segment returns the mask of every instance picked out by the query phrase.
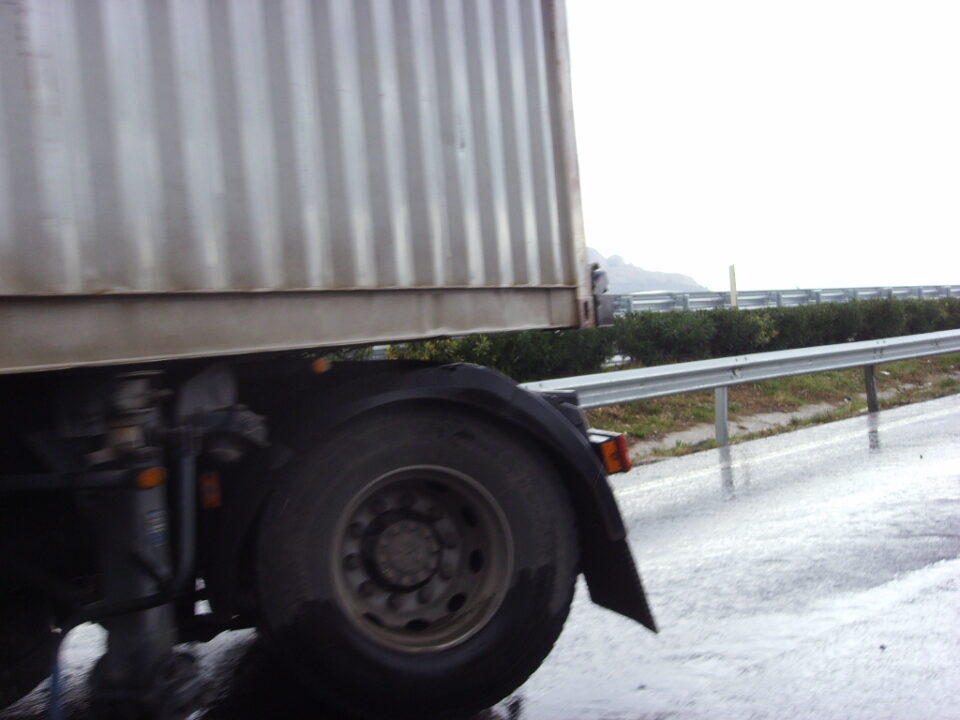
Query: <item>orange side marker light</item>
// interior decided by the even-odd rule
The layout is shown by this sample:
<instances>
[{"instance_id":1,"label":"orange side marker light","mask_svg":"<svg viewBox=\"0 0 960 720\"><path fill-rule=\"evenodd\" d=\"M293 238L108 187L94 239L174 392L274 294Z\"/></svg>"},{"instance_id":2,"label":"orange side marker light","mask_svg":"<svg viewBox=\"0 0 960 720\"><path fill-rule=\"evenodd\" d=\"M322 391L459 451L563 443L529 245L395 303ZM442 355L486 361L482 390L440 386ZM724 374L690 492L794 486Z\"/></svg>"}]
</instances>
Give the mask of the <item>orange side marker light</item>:
<instances>
[{"instance_id":1,"label":"orange side marker light","mask_svg":"<svg viewBox=\"0 0 960 720\"><path fill-rule=\"evenodd\" d=\"M314 360L311 364L311 368L314 373L319 374L325 373L331 369L333 364L327 357L321 357Z\"/></svg>"},{"instance_id":2,"label":"orange side marker light","mask_svg":"<svg viewBox=\"0 0 960 720\"><path fill-rule=\"evenodd\" d=\"M165 467L151 467L138 472L135 479L135 486L139 489L150 489L158 486L164 483L167 478L167 473Z\"/></svg>"},{"instance_id":3,"label":"orange side marker light","mask_svg":"<svg viewBox=\"0 0 960 720\"><path fill-rule=\"evenodd\" d=\"M623 434L606 431L592 429L588 431L590 442L606 470L607 474L625 472L631 469L632 465L626 438Z\"/></svg>"}]
</instances>

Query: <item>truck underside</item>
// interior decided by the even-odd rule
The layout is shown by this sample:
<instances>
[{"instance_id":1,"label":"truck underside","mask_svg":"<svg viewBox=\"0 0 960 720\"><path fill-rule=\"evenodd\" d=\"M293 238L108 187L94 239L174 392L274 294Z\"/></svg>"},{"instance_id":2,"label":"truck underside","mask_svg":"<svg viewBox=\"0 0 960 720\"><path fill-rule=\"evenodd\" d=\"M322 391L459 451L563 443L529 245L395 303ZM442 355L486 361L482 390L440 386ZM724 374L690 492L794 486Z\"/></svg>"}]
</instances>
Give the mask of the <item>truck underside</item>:
<instances>
[{"instance_id":1,"label":"truck underside","mask_svg":"<svg viewBox=\"0 0 960 720\"><path fill-rule=\"evenodd\" d=\"M0 398L5 408L0 434L0 707L14 701L47 676L63 634L82 622L100 622L108 631L108 648L92 676L93 698L103 716L184 718L203 694L192 656L175 645L239 627L258 627L292 671L331 703L368 716L459 716L491 704L523 682L549 651L564 622L578 572L584 573L594 601L655 629L614 500L573 398L528 394L502 375L476 366L389 362L333 363L305 354L235 358L218 364L184 361L131 369L91 369L1 377ZM372 698L368 684L387 676L394 691Z\"/></svg>"}]
</instances>

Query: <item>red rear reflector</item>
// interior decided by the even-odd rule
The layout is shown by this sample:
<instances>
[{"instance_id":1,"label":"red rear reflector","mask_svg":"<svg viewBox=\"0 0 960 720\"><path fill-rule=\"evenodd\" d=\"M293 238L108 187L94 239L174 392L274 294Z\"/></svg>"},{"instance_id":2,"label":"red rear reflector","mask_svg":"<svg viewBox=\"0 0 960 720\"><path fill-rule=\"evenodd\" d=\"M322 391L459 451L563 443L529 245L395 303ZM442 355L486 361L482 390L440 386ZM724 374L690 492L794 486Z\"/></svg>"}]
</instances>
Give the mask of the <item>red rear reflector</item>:
<instances>
[{"instance_id":1,"label":"red rear reflector","mask_svg":"<svg viewBox=\"0 0 960 720\"><path fill-rule=\"evenodd\" d=\"M200 475L199 480L199 485L202 509L207 510L216 509L222 507L223 502L222 497L222 492L219 473L215 472L205 472Z\"/></svg>"},{"instance_id":2,"label":"red rear reflector","mask_svg":"<svg viewBox=\"0 0 960 720\"><path fill-rule=\"evenodd\" d=\"M589 439L595 451L602 462L608 474L625 472L631 469L632 465L625 435L613 432L591 429L589 433Z\"/></svg>"},{"instance_id":3,"label":"red rear reflector","mask_svg":"<svg viewBox=\"0 0 960 720\"><path fill-rule=\"evenodd\" d=\"M608 474L618 473L622 471L623 467L620 459L616 441L607 441L600 446L603 462Z\"/></svg>"},{"instance_id":4,"label":"red rear reflector","mask_svg":"<svg viewBox=\"0 0 960 720\"><path fill-rule=\"evenodd\" d=\"M620 455L620 459L623 466L623 472L629 471L632 467L632 463L625 434L619 434L616 439L618 450Z\"/></svg>"}]
</instances>

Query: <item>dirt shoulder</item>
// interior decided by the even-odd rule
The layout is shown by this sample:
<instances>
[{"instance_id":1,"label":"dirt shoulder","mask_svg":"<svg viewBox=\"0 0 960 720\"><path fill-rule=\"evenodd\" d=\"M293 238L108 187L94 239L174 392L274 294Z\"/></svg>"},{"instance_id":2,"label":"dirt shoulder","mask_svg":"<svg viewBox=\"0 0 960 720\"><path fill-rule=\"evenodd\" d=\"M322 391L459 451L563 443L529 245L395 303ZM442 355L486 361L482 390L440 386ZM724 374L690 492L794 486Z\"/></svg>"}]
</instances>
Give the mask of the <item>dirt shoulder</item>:
<instances>
[{"instance_id":1,"label":"dirt shoulder","mask_svg":"<svg viewBox=\"0 0 960 720\"><path fill-rule=\"evenodd\" d=\"M733 443L853 416L867 412L863 373L859 368L785 378L731 387L729 395L730 435ZM643 463L715 447L713 393L708 391L672 396L589 410L587 414L590 426L627 433L635 463ZM881 409L917 402L960 392L960 353L879 365L876 373Z\"/></svg>"}]
</instances>

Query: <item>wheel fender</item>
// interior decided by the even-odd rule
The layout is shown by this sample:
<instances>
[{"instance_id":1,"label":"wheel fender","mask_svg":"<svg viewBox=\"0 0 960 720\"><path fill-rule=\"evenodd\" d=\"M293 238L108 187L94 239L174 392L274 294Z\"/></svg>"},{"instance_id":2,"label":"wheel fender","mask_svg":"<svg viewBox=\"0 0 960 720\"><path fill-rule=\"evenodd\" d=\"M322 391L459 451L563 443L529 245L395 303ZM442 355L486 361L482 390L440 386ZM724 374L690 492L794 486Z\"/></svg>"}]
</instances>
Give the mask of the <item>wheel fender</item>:
<instances>
[{"instance_id":1,"label":"wheel fender","mask_svg":"<svg viewBox=\"0 0 960 720\"><path fill-rule=\"evenodd\" d=\"M465 406L506 423L536 440L554 459L562 475L577 518L581 549L581 565L593 602L635 620L656 632L656 627L626 537L625 527L602 465L596 457L586 437L548 399L519 387L513 380L489 368L463 363L440 365L430 363L388 362L360 363L337 363L330 371L291 388L290 409L282 418L268 417L274 437L293 437L297 426L309 421L312 431L332 429L365 412L399 403L422 402L444 402ZM237 501L228 506L215 552L211 593L217 614L230 610L237 580L240 555L270 490L261 473L249 473L244 486L238 488Z\"/></svg>"}]
</instances>

